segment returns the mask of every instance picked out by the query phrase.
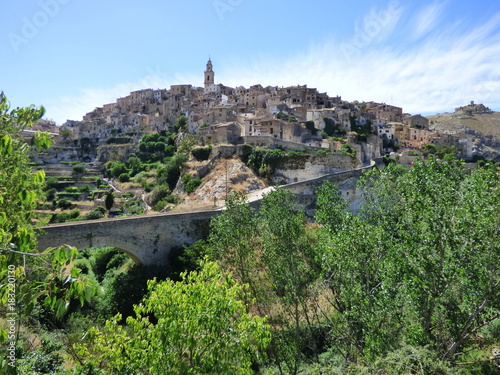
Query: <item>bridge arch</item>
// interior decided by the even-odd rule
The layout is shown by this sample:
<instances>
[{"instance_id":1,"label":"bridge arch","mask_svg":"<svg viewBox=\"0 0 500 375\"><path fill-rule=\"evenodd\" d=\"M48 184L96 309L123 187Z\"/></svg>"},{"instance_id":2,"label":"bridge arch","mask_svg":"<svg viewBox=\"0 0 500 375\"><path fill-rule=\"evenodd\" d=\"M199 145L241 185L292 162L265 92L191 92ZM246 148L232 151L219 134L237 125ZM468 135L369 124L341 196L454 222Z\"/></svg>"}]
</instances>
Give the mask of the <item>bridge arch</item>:
<instances>
[{"instance_id":1,"label":"bridge arch","mask_svg":"<svg viewBox=\"0 0 500 375\"><path fill-rule=\"evenodd\" d=\"M81 249L99 246L111 246L120 249L130 256L137 263L148 265L164 265L168 263L168 256L172 248L193 243L197 240L208 236L210 219L220 211L201 211L188 213L174 213L103 220L87 221L56 224L40 228L44 232L38 238L38 247L41 252L49 247L56 247L66 244Z\"/></svg>"}]
</instances>

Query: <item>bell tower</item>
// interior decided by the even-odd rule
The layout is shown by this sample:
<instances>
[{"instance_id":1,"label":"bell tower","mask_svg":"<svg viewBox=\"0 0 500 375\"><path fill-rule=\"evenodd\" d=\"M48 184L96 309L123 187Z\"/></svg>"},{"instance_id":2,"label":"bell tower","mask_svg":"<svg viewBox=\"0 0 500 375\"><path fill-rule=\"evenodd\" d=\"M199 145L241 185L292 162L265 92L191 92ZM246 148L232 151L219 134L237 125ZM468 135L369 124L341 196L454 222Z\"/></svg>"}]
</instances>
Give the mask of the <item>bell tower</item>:
<instances>
[{"instance_id":1,"label":"bell tower","mask_svg":"<svg viewBox=\"0 0 500 375\"><path fill-rule=\"evenodd\" d=\"M206 65L206 69L204 73L204 87L207 88L212 85L214 84L214 75L212 63L210 57Z\"/></svg>"}]
</instances>

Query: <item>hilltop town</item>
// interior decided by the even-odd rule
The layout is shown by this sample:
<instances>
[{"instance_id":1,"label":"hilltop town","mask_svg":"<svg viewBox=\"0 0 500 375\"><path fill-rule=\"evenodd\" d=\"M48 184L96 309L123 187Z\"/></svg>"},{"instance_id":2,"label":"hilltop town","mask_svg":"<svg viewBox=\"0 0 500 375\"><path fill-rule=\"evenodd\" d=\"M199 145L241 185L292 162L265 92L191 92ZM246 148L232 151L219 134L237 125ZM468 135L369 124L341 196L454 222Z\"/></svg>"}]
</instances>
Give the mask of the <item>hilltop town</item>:
<instances>
[{"instance_id":1,"label":"hilltop town","mask_svg":"<svg viewBox=\"0 0 500 375\"><path fill-rule=\"evenodd\" d=\"M242 143L244 137L263 137L315 147L335 150L343 146L337 140L354 130L359 136L351 141L371 142L370 152L360 155L361 161L378 157L385 152L404 148L417 149L427 144L456 146L459 158L471 158L473 154L473 135L465 132L441 132L432 130L430 120L418 114L413 115L403 112L403 108L383 103L369 102L346 102L339 96L332 97L306 85L286 87L269 86L264 88L259 84L246 88L241 86L234 88L215 83L215 71L210 59L204 72L204 87L197 87L190 84L173 85L168 89L146 89L133 92L113 103L106 104L86 114L81 121L69 120L60 127L50 129L60 134L58 141L49 154L43 156L44 162L56 162L72 160L93 161L106 161L105 152L99 152L100 147L112 144L136 144L143 135L165 130L171 132L176 121L183 114L187 119L186 133L198 135L199 144L233 144ZM464 116L476 113L492 113L485 105L473 103L456 109L456 113ZM375 139L369 135L376 135L380 142Z\"/></svg>"}]
</instances>

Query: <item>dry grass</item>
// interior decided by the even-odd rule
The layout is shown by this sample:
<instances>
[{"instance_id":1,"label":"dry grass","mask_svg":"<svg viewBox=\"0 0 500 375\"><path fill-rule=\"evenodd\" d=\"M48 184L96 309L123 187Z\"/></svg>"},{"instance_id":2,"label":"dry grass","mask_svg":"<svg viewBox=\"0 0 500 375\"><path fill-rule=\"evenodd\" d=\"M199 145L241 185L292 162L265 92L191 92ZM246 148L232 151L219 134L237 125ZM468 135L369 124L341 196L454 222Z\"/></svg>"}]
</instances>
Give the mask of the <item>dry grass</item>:
<instances>
[{"instance_id":1,"label":"dry grass","mask_svg":"<svg viewBox=\"0 0 500 375\"><path fill-rule=\"evenodd\" d=\"M432 122L430 127L436 131L441 132L464 132L466 128L476 131L486 136L490 135L499 139L500 139L500 112L494 112L491 114L476 114L472 117L468 116L460 116L454 113L444 113L426 117Z\"/></svg>"}]
</instances>

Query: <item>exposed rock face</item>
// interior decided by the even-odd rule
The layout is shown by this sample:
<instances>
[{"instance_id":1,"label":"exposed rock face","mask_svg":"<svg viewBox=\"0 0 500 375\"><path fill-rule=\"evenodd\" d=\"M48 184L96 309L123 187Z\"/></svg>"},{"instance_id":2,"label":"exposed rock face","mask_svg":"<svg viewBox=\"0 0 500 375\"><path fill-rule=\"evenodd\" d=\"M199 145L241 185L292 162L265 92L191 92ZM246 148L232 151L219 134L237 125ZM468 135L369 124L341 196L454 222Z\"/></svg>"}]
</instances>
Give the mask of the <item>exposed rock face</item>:
<instances>
[{"instance_id":1,"label":"exposed rock face","mask_svg":"<svg viewBox=\"0 0 500 375\"><path fill-rule=\"evenodd\" d=\"M227 194L234 192L248 194L254 191L266 188L268 185L265 179L259 177L236 156L227 159L221 158L215 161L214 165L204 178L202 183L195 192L185 198L184 204L197 205L215 205L219 206L223 205ZM186 172L193 173L187 170Z\"/></svg>"}]
</instances>

